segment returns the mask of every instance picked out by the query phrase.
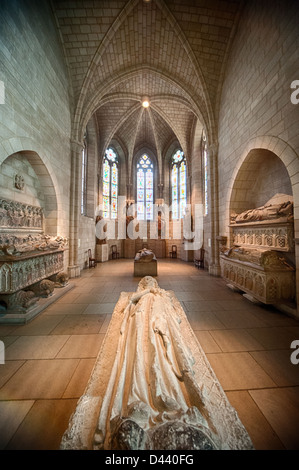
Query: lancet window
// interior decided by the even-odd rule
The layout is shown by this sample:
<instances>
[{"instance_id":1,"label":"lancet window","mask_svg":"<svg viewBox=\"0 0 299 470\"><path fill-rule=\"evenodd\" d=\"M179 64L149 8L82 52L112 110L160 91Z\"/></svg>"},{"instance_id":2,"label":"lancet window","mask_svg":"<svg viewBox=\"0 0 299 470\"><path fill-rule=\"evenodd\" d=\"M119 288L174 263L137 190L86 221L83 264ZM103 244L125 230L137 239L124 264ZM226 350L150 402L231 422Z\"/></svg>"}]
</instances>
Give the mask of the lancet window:
<instances>
[{"instance_id":1,"label":"lancet window","mask_svg":"<svg viewBox=\"0 0 299 470\"><path fill-rule=\"evenodd\" d=\"M82 155L81 176L81 215L86 215L87 207L87 144L85 138L84 140L84 145L82 151Z\"/></svg>"},{"instance_id":2,"label":"lancet window","mask_svg":"<svg viewBox=\"0 0 299 470\"><path fill-rule=\"evenodd\" d=\"M203 183L204 191L204 215L207 215L209 207L208 202L208 157L207 146L206 137L204 133L203 132L202 145L202 153L203 171L204 179Z\"/></svg>"},{"instance_id":3,"label":"lancet window","mask_svg":"<svg viewBox=\"0 0 299 470\"><path fill-rule=\"evenodd\" d=\"M172 158L171 165L171 179L172 201L172 219L178 219L183 218L185 214L185 210L187 202L187 169L186 160L184 154L181 150L177 150L174 154Z\"/></svg>"},{"instance_id":4,"label":"lancet window","mask_svg":"<svg viewBox=\"0 0 299 470\"><path fill-rule=\"evenodd\" d=\"M117 219L117 212L118 208L117 204L118 196L118 158L116 153L112 148L108 148L105 153L103 164L103 218Z\"/></svg>"},{"instance_id":5,"label":"lancet window","mask_svg":"<svg viewBox=\"0 0 299 470\"><path fill-rule=\"evenodd\" d=\"M144 154L137 162L137 171L136 175L137 179L137 219L142 220L152 220L153 218L154 189L154 183L153 185L154 175L154 166L152 161L148 155Z\"/></svg>"}]
</instances>

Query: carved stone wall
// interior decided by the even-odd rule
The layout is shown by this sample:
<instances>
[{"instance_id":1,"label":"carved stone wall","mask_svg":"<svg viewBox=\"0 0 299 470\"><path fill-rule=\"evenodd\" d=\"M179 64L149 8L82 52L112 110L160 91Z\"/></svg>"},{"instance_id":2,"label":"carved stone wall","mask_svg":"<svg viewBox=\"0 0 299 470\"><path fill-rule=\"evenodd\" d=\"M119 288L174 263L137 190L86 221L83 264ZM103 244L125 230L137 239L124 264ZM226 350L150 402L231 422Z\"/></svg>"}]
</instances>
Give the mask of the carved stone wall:
<instances>
[{"instance_id":1,"label":"carved stone wall","mask_svg":"<svg viewBox=\"0 0 299 470\"><path fill-rule=\"evenodd\" d=\"M35 283L51 276L63 270L64 254L63 250L58 252L44 253L43 254L31 257L20 258L14 257L10 260L0 261L0 294L10 294L22 289L26 288Z\"/></svg>"},{"instance_id":2,"label":"carved stone wall","mask_svg":"<svg viewBox=\"0 0 299 470\"><path fill-rule=\"evenodd\" d=\"M286 267L267 269L262 266L258 266L247 262L229 259L223 254L220 260L223 277L231 284L241 290L251 295L258 300L266 304L274 304L282 302L291 302L295 296L295 270Z\"/></svg>"},{"instance_id":3,"label":"carved stone wall","mask_svg":"<svg viewBox=\"0 0 299 470\"><path fill-rule=\"evenodd\" d=\"M222 253L220 257L220 261L222 272L222 276L233 286L250 295L254 298L266 304L270 304L289 303L294 301L296 293L295 288L295 269L289 262L294 252L294 227L292 222L275 220L271 222L254 222L230 225L232 232L232 237L234 248ZM288 255L288 259L285 258L284 253Z\"/></svg>"},{"instance_id":4,"label":"carved stone wall","mask_svg":"<svg viewBox=\"0 0 299 470\"><path fill-rule=\"evenodd\" d=\"M294 235L293 224L281 224L265 225L258 223L256 225L248 224L233 226L233 244L236 245L247 246L271 249L282 251L290 252L294 250Z\"/></svg>"},{"instance_id":5,"label":"carved stone wall","mask_svg":"<svg viewBox=\"0 0 299 470\"><path fill-rule=\"evenodd\" d=\"M43 210L41 207L29 205L14 201L4 199L0 199L0 228L7 228L18 229L22 228L31 229L43 229Z\"/></svg>"},{"instance_id":6,"label":"carved stone wall","mask_svg":"<svg viewBox=\"0 0 299 470\"><path fill-rule=\"evenodd\" d=\"M6 314L1 316L0 322L26 322L26 318L31 318L32 310L35 309L41 311L41 307L35 307L41 297L48 297L52 295L55 287L64 287L61 282L52 282L53 277L64 271L64 252L68 244L68 239L57 236L50 236L43 233L43 209L40 207L0 198L0 301L6 308ZM22 318L16 319L20 313Z\"/></svg>"}]
</instances>

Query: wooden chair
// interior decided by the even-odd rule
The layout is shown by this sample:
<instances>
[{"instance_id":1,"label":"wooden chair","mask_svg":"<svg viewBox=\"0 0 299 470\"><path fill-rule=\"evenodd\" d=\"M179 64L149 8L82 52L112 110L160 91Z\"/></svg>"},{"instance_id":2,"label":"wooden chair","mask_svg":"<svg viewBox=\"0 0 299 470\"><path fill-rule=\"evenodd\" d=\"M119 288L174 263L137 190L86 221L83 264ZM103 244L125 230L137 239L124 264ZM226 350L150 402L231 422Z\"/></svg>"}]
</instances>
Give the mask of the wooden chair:
<instances>
[{"instance_id":1,"label":"wooden chair","mask_svg":"<svg viewBox=\"0 0 299 470\"><path fill-rule=\"evenodd\" d=\"M170 258L177 258L177 247L176 245L172 245L172 248L170 252L169 253Z\"/></svg>"},{"instance_id":2,"label":"wooden chair","mask_svg":"<svg viewBox=\"0 0 299 470\"><path fill-rule=\"evenodd\" d=\"M91 249L88 249L88 254L89 264L89 268L94 267L96 267L97 262L95 258L92 257L92 254Z\"/></svg>"},{"instance_id":3,"label":"wooden chair","mask_svg":"<svg viewBox=\"0 0 299 470\"><path fill-rule=\"evenodd\" d=\"M204 253L205 251L202 247L199 251L199 256L196 258L194 258L194 266L198 268L198 269L201 268L203 269L204 267Z\"/></svg>"},{"instance_id":4,"label":"wooden chair","mask_svg":"<svg viewBox=\"0 0 299 470\"><path fill-rule=\"evenodd\" d=\"M119 257L119 252L117 251L117 247L116 245L112 245L111 249L112 251L112 259L118 259Z\"/></svg>"}]
</instances>

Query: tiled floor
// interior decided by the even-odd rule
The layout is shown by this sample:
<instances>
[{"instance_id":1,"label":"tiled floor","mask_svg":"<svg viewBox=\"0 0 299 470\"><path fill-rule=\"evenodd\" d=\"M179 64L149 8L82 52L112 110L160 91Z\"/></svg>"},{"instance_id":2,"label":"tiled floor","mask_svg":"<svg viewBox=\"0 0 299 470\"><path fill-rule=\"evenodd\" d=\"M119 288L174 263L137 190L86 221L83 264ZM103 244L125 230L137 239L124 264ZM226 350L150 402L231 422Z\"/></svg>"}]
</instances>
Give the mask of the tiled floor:
<instances>
[{"instance_id":1,"label":"tiled floor","mask_svg":"<svg viewBox=\"0 0 299 470\"><path fill-rule=\"evenodd\" d=\"M62 435L66 428L71 414L75 409L78 398L82 395L87 384L115 305L121 291L135 291L139 278L133 278L133 261L117 260L99 264L96 268L84 271L81 277L72 281L76 287L25 326L0 325L0 338L5 344L5 364L0 366L0 449L58 449ZM205 271L195 269L192 264L174 260L159 260L157 281L162 288L174 290L185 310L190 323L231 403L235 407L253 442L256 449L299 449L298 423L299 419L299 365L293 365L290 360L292 340L299 339L299 322L269 307L256 306L240 295L228 289L222 279L209 276Z\"/></svg>"}]
</instances>

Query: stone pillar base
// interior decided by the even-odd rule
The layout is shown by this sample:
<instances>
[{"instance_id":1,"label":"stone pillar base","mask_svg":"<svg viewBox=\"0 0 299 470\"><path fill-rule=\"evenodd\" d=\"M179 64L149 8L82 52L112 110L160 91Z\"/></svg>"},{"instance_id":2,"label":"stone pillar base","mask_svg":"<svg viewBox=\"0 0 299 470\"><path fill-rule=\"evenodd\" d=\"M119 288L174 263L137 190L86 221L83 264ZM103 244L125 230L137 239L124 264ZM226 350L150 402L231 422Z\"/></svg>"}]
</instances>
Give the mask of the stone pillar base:
<instances>
[{"instance_id":1,"label":"stone pillar base","mask_svg":"<svg viewBox=\"0 0 299 470\"><path fill-rule=\"evenodd\" d=\"M78 266L68 266L68 270L69 278L73 278L81 276L80 275L80 267Z\"/></svg>"},{"instance_id":2,"label":"stone pillar base","mask_svg":"<svg viewBox=\"0 0 299 470\"><path fill-rule=\"evenodd\" d=\"M221 275L221 269L220 265L211 265L213 266L209 266L209 274L213 276L220 277Z\"/></svg>"}]
</instances>

